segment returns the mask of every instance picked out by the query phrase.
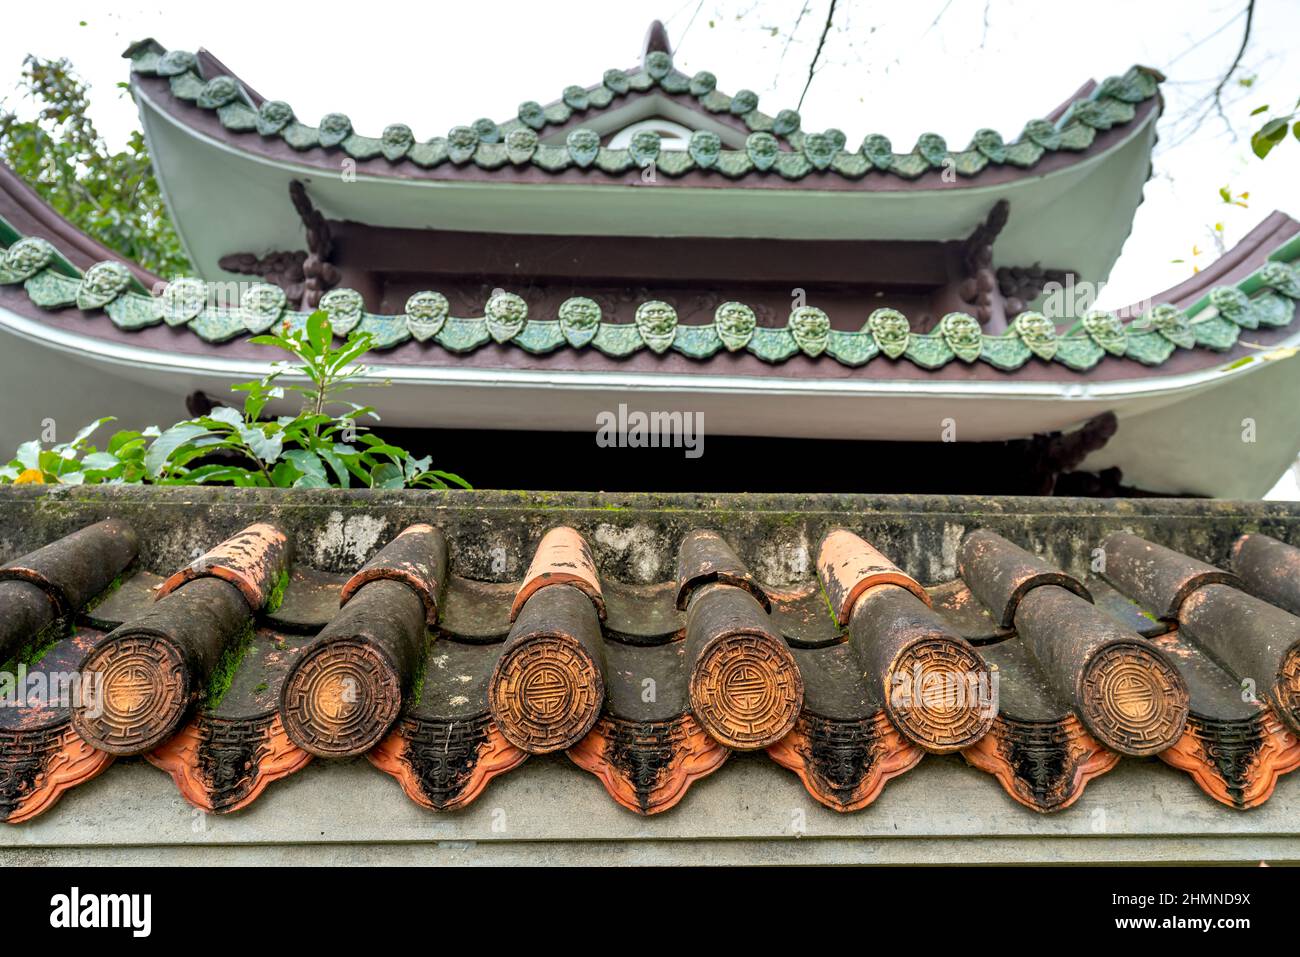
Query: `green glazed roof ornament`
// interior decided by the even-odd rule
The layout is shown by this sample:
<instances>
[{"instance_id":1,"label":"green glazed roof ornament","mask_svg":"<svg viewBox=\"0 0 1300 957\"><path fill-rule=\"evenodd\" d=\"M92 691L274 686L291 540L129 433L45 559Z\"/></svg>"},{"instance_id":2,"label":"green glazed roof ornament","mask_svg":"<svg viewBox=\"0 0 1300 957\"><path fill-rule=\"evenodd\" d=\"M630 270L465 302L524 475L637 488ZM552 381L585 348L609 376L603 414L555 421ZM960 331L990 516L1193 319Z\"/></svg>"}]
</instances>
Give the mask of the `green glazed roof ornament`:
<instances>
[{"instance_id":1,"label":"green glazed roof ornament","mask_svg":"<svg viewBox=\"0 0 1300 957\"><path fill-rule=\"evenodd\" d=\"M77 307L84 310L90 310L102 308L126 291L131 282L132 276L126 266L116 261L104 261L92 265L82 279L76 298Z\"/></svg>"},{"instance_id":2,"label":"green glazed roof ornament","mask_svg":"<svg viewBox=\"0 0 1300 957\"><path fill-rule=\"evenodd\" d=\"M919 138L914 151L926 161L930 167L937 169L943 167L950 157L945 139L937 133L923 133Z\"/></svg>"},{"instance_id":3,"label":"green glazed roof ornament","mask_svg":"<svg viewBox=\"0 0 1300 957\"><path fill-rule=\"evenodd\" d=\"M803 306L793 309L789 316L788 327L795 342L806 355L815 357L824 352L827 346L831 329L829 317L823 310L810 306Z\"/></svg>"},{"instance_id":4,"label":"green glazed roof ornament","mask_svg":"<svg viewBox=\"0 0 1300 957\"><path fill-rule=\"evenodd\" d=\"M409 297L406 303L404 316L407 329L416 341L424 342L436 336L443 329L449 313L449 303L445 296L435 291L420 291Z\"/></svg>"},{"instance_id":5,"label":"green glazed roof ornament","mask_svg":"<svg viewBox=\"0 0 1300 957\"><path fill-rule=\"evenodd\" d=\"M1012 327L1032 353L1045 361L1049 361L1056 355L1059 345L1055 324L1040 312L1028 311L1022 313L1013 320Z\"/></svg>"},{"instance_id":6,"label":"green glazed roof ornament","mask_svg":"<svg viewBox=\"0 0 1300 957\"><path fill-rule=\"evenodd\" d=\"M462 165L468 162L474 157L479 141L478 133L470 126L455 126L447 133L447 147L449 160L458 165Z\"/></svg>"},{"instance_id":7,"label":"green glazed roof ornament","mask_svg":"<svg viewBox=\"0 0 1300 957\"><path fill-rule=\"evenodd\" d=\"M962 312L947 313L940 321L939 330L943 338L956 357L967 363L975 362L980 357L983 343L982 327L974 317Z\"/></svg>"},{"instance_id":8,"label":"green glazed roof ornament","mask_svg":"<svg viewBox=\"0 0 1300 957\"><path fill-rule=\"evenodd\" d=\"M836 143L835 138L824 133L814 133L806 136L803 141L803 151L809 162L818 170L824 170L828 168L834 159L839 148Z\"/></svg>"},{"instance_id":9,"label":"green glazed roof ornament","mask_svg":"<svg viewBox=\"0 0 1300 957\"><path fill-rule=\"evenodd\" d=\"M1220 315L1244 328L1253 329L1258 328L1258 320L1254 314L1250 298L1237 287L1220 286L1212 289L1209 295L1210 303Z\"/></svg>"},{"instance_id":10,"label":"green glazed roof ornament","mask_svg":"<svg viewBox=\"0 0 1300 957\"><path fill-rule=\"evenodd\" d=\"M283 313L287 305L286 293L280 287L269 283L254 283L246 289L241 297L238 313L238 317L247 331L255 335L264 333L270 329Z\"/></svg>"},{"instance_id":11,"label":"green glazed roof ornament","mask_svg":"<svg viewBox=\"0 0 1300 957\"><path fill-rule=\"evenodd\" d=\"M570 297L561 304L558 310L558 319L561 332L567 342L574 348L582 348L590 343L599 329L602 316L602 310L598 303L588 297Z\"/></svg>"},{"instance_id":12,"label":"green glazed roof ornament","mask_svg":"<svg viewBox=\"0 0 1300 957\"><path fill-rule=\"evenodd\" d=\"M288 103L278 100L266 101L259 107L256 122L256 131L263 136L271 136L280 133L294 118L293 110Z\"/></svg>"},{"instance_id":13,"label":"green glazed roof ornament","mask_svg":"<svg viewBox=\"0 0 1300 957\"><path fill-rule=\"evenodd\" d=\"M395 163L403 159L416 142L411 128L403 124L392 124L385 128L381 137L381 151L387 161Z\"/></svg>"},{"instance_id":14,"label":"green glazed roof ornament","mask_svg":"<svg viewBox=\"0 0 1300 957\"><path fill-rule=\"evenodd\" d=\"M734 352L745 348L752 339L757 323L756 315L750 307L737 301L728 301L719 305L715 311L714 322L719 337L726 350Z\"/></svg>"},{"instance_id":15,"label":"green glazed roof ornament","mask_svg":"<svg viewBox=\"0 0 1300 957\"><path fill-rule=\"evenodd\" d=\"M198 106L208 109L217 109L243 97L243 92L236 80L229 76L222 75L213 78L204 85L196 102Z\"/></svg>"},{"instance_id":16,"label":"green glazed roof ornament","mask_svg":"<svg viewBox=\"0 0 1300 957\"><path fill-rule=\"evenodd\" d=\"M1089 337L1106 352L1116 356L1124 356L1127 351L1127 329L1118 317L1111 313L1102 311L1090 311L1082 319L1083 328Z\"/></svg>"},{"instance_id":17,"label":"green glazed roof ornament","mask_svg":"<svg viewBox=\"0 0 1300 957\"><path fill-rule=\"evenodd\" d=\"M566 145L569 155L575 164L582 168L590 167L594 162L600 150L600 137L595 131L587 128L578 128L570 132L566 138Z\"/></svg>"},{"instance_id":18,"label":"green glazed roof ornament","mask_svg":"<svg viewBox=\"0 0 1300 957\"><path fill-rule=\"evenodd\" d=\"M663 353L672 345L678 322L678 317L674 308L665 301L652 300L641 303L637 308L635 314L635 324L643 342L656 353Z\"/></svg>"},{"instance_id":19,"label":"green glazed roof ornament","mask_svg":"<svg viewBox=\"0 0 1300 957\"><path fill-rule=\"evenodd\" d=\"M538 146L538 135L533 129L525 128L519 128L509 132L505 139L505 144L508 160L515 165L522 165L530 162Z\"/></svg>"},{"instance_id":20,"label":"green glazed roof ornament","mask_svg":"<svg viewBox=\"0 0 1300 957\"><path fill-rule=\"evenodd\" d=\"M508 292L497 292L490 297L485 308L486 323L489 334L496 343L504 343L513 339L523 331L528 312L527 304L519 295Z\"/></svg>"},{"instance_id":21,"label":"green glazed roof ornament","mask_svg":"<svg viewBox=\"0 0 1300 957\"><path fill-rule=\"evenodd\" d=\"M873 311L867 320L867 328L875 340L882 353L891 359L897 359L907 351L910 337L910 323L904 315L897 310L889 308L880 308Z\"/></svg>"},{"instance_id":22,"label":"green glazed roof ornament","mask_svg":"<svg viewBox=\"0 0 1300 957\"><path fill-rule=\"evenodd\" d=\"M43 270L55 260L57 254L55 248L45 239L37 237L26 237L19 240L9 247L0 261L0 284L11 284L25 281Z\"/></svg>"},{"instance_id":23,"label":"green glazed roof ornament","mask_svg":"<svg viewBox=\"0 0 1300 957\"><path fill-rule=\"evenodd\" d=\"M1196 344L1195 336L1189 326L1187 317L1183 311L1176 306L1168 304L1161 304L1154 307L1144 316L1142 321L1172 343L1183 348L1193 348Z\"/></svg>"},{"instance_id":24,"label":"green glazed roof ornament","mask_svg":"<svg viewBox=\"0 0 1300 957\"><path fill-rule=\"evenodd\" d=\"M661 147L661 137L656 131L643 129L634 134L628 147L631 157L638 166L645 167L655 162L659 155Z\"/></svg>"},{"instance_id":25,"label":"green glazed roof ornament","mask_svg":"<svg viewBox=\"0 0 1300 957\"><path fill-rule=\"evenodd\" d=\"M746 141L746 151L754 167L759 170L766 171L774 164L780 151L779 141L771 133L761 131L750 134Z\"/></svg>"},{"instance_id":26,"label":"green glazed roof ornament","mask_svg":"<svg viewBox=\"0 0 1300 957\"><path fill-rule=\"evenodd\" d=\"M324 293L319 302L319 308L326 313L333 333L340 338L346 338L360 323L365 313L363 297L358 291L346 288L336 288Z\"/></svg>"},{"instance_id":27,"label":"green glazed roof ornament","mask_svg":"<svg viewBox=\"0 0 1300 957\"><path fill-rule=\"evenodd\" d=\"M199 68L198 59L196 55L190 52L181 50L174 50L165 52L156 62L155 72L159 76L169 78L191 72L197 73Z\"/></svg>"},{"instance_id":28,"label":"green glazed roof ornament","mask_svg":"<svg viewBox=\"0 0 1300 957\"><path fill-rule=\"evenodd\" d=\"M165 323L171 327L185 326L200 315L207 305L208 293L207 283L193 277L180 277L167 284L160 297L160 314Z\"/></svg>"},{"instance_id":29,"label":"green glazed roof ornament","mask_svg":"<svg viewBox=\"0 0 1300 957\"><path fill-rule=\"evenodd\" d=\"M1260 271L1260 277L1264 283L1292 299L1300 299L1300 275L1293 266L1280 262L1267 262Z\"/></svg>"},{"instance_id":30,"label":"green glazed roof ornament","mask_svg":"<svg viewBox=\"0 0 1300 957\"><path fill-rule=\"evenodd\" d=\"M337 146L345 141L352 133L352 125L350 119L344 114L336 112L326 114L319 123L319 140L321 145L325 147Z\"/></svg>"}]
</instances>

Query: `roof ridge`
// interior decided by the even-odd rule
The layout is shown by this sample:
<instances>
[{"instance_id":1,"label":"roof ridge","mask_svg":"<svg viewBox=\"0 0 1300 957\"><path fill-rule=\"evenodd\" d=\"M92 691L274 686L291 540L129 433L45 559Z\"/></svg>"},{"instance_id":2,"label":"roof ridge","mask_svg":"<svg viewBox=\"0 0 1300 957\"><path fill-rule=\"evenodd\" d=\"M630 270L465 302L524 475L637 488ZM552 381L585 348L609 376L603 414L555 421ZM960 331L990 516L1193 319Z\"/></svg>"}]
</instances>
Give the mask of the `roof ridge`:
<instances>
[{"instance_id":1,"label":"roof ridge","mask_svg":"<svg viewBox=\"0 0 1300 957\"><path fill-rule=\"evenodd\" d=\"M225 129L279 137L294 150L339 149L355 160L383 157L393 164L409 161L421 168L472 163L485 170L532 165L552 173L575 167L617 175L650 165L673 178L694 170L715 170L730 179L768 170L793 181L823 170L854 180L876 171L913 180L932 170L951 170L961 177L973 177L992 164L1030 168L1051 151L1086 151L1098 133L1133 121L1137 105L1157 96L1162 73L1140 65L1103 81L1087 96L1072 101L1057 120L1031 119L1017 139L1008 144L996 130L979 128L965 150L952 151L939 133L923 133L910 153L895 153L888 136L869 133L856 151L846 150L846 135L836 127L823 132L803 132L798 111L784 109L772 118L758 110L758 94L746 89L732 96L718 92L716 76L707 70L688 77L674 68L671 52L649 48L639 69L606 71L599 86L569 86L550 107L526 100L515 118L500 124L486 118L451 128L446 135L419 142L407 124L390 124L378 138L357 134L345 113L327 113L315 127L300 122L287 102L272 99L255 106L239 80L229 75L205 77L197 54L166 49L150 38L131 45L122 55L131 60L133 75L167 79L173 97L214 112ZM692 95L705 111L735 117L750 130L744 150L724 149L716 132L696 130L687 149L663 149L657 132L639 131L627 150L601 146L599 133L581 126L570 131L564 146L540 144L537 133L593 109L603 109L620 97L657 88L674 95ZM781 138L793 149L780 149Z\"/></svg>"},{"instance_id":2,"label":"roof ridge","mask_svg":"<svg viewBox=\"0 0 1300 957\"><path fill-rule=\"evenodd\" d=\"M1062 334L1042 312L1022 311L999 336L984 334L977 319L961 311L946 314L932 333L915 333L903 312L888 308L875 309L857 332L832 329L827 312L809 305L793 308L784 327L759 326L754 309L738 301L722 302L710 324L680 324L673 305L657 299L638 305L634 322L603 322L601 305L589 297L571 297L559 306L556 319L530 319L526 300L514 293L498 291L487 300L482 317L451 317L446 297L435 291L420 291L409 298L403 315L367 314L360 292L345 288L330 289L319 302L339 336L360 328L375 335L375 349L392 348L409 340L432 341L452 353L469 353L491 342L514 345L539 356L564 347L593 349L619 359L645 348L661 354L671 349L703 361L722 351L748 351L767 362L780 363L800 353L813 359L824 354L849 367L863 366L882 355L891 360L905 358L924 369L937 369L957 359L969 364L981 360L1010 373L1035 357L1086 372L1108 357L1123 357L1153 366L1161 364L1179 347L1226 351L1236 345L1240 330L1290 325L1300 296L1300 236L1296 235L1271 252L1267 261L1235 285L1218 286L1185 310L1168 303L1159 303L1128 323L1111 312L1091 311ZM31 302L43 309L103 310L119 328L133 331L160 324L185 326L211 344L269 330L276 322L304 325L308 313L289 311L285 291L269 283L253 283L243 291L239 306L210 304L211 285L194 277L179 277L158 292L143 292L123 262L109 260L95 264L83 274L69 263L46 238L22 236L0 216L0 243L8 243L0 262L0 285L22 284Z\"/></svg>"}]
</instances>

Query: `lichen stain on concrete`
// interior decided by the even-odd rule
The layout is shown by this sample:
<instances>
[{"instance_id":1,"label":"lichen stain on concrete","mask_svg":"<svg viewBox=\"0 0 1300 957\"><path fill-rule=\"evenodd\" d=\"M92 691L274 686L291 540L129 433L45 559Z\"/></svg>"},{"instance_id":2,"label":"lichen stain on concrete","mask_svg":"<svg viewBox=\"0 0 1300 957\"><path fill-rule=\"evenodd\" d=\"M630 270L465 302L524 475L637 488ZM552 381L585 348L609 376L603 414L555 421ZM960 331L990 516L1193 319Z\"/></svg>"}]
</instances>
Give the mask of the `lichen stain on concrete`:
<instances>
[{"instance_id":1,"label":"lichen stain on concrete","mask_svg":"<svg viewBox=\"0 0 1300 957\"><path fill-rule=\"evenodd\" d=\"M965 524L945 522L942 529L939 553L930 552L928 556L928 581L947 581L957 578L958 553L961 542L967 531Z\"/></svg>"},{"instance_id":2,"label":"lichen stain on concrete","mask_svg":"<svg viewBox=\"0 0 1300 957\"><path fill-rule=\"evenodd\" d=\"M352 570L363 564L375 549L389 524L387 520L370 514L353 513L346 516L340 511L332 511L314 541L315 563L319 567L342 571Z\"/></svg>"},{"instance_id":3,"label":"lichen stain on concrete","mask_svg":"<svg viewBox=\"0 0 1300 957\"><path fill-rule=\"evenodd\" d=\"M754 574L760 581L777 586L787 586L806 581L812 573L812 556L806 529L801 527L793 537L788 533L778 534L775 539L761 546L755 563Z\"/></svg>"},{"instance_id":4,"label":"lichen stain on concrete","mask_svg":"<svg viewBox=\"0 0 1300 957\"><path fill-rule=\"evenodd\" d=\"M660 534L651 525L643 524L620 526L608 523L603 523L596 526L593 538L600 549L614 556L615 561L607 564L621 564L627 567L634 583L647 584L656 582L671 574L671 570L661 567L665 555L675 555L675 550L665 548ZM599 566L606 567L606 556L602 555L597 558Z\"/></svg>"}]
</instances>

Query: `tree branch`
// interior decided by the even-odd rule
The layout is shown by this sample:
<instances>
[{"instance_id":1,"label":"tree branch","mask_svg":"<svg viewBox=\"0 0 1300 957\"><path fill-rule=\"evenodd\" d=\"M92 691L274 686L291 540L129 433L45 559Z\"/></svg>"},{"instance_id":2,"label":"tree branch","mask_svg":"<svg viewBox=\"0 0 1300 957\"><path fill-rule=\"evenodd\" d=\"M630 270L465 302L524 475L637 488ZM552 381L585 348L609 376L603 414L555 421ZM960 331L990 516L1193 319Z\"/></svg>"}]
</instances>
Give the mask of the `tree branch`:
<instances>
[{"instance_id":1,"label":"tree branch","mask_svg":"<svg viewBox=\"0 0 1300 957\"><path fill-rule=\"evenodd\" d=\"M802 110L802 104L810 86L828 34L831 28L836 6L836 0L831 0L824 25L814 55L810 64L806 82L795 109Z\"/></svg>"}]
</instances>

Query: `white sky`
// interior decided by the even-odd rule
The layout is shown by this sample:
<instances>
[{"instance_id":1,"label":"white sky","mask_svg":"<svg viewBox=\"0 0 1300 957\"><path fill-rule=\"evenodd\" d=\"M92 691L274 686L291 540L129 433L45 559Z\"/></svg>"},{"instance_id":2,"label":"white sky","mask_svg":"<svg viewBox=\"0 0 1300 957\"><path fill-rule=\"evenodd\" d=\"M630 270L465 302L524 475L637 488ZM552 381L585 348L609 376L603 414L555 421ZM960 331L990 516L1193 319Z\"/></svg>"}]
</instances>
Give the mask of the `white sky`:
<instances>
[{"instance_id":1,"label":"white sky","mask_svg":"<svg viewBox=\"0 0 1300 957\"><path fill-rule=\"evenodd\" d=\"M504 121L523 100L553 101L567 84L596 84L606 68L634 65L650 19L666 21L679 70L712 70L726 93L753 88L768 115L797 104L830 0L663 0L658 6L608 0L473 0L457 3L258 2L113 4L111 13L83 0L8 4L0 47L0 93L10 93L25 54L69 58L92 86L92 116L115 145L138 123L133 103L115 85L127 78L127 63L118 56L131 41L152 35L168 48L207 48L264 96L287 100L309 123L330 110L348 113L358 131L375 135L391 122L405 122L423 139L484 115ZM1217 257L1210 227L1220 221L1230 245L1275 208L1300 217L1300 143L1291 138L1263 163L1251 155L1246 135L1233 140L1222 120L1211 113L1196 130L1190 121L1236 54L1244 22L1245 0L923 0L887 5L867 0L840 0L819 70L801 108L805 129L841 128L853 147L869 132L882 132L904 150L924 131L938 132L960 149L978 127L991 126L1012 140L1027 120L1047 113L1086 80L1119 73L1138 62L1168 74L1155 171L1101 306L1118 306L1147 296L1187 278L1195 245L1202 265ZM1258 0L1252 39L1237 75L1257 78L1249 90L1232 81L1224 93L1228 119L1238 134L1260 124L1248 112L1265 103L1287 113L1300 95L1300 57L1287 56L1300 33L1300 1ZM1249 209L1222 204L1218 189L1250 192ZM1300 499L1300 488L1290 470L1272 496Z\"/></svg>"}]
</instances>

